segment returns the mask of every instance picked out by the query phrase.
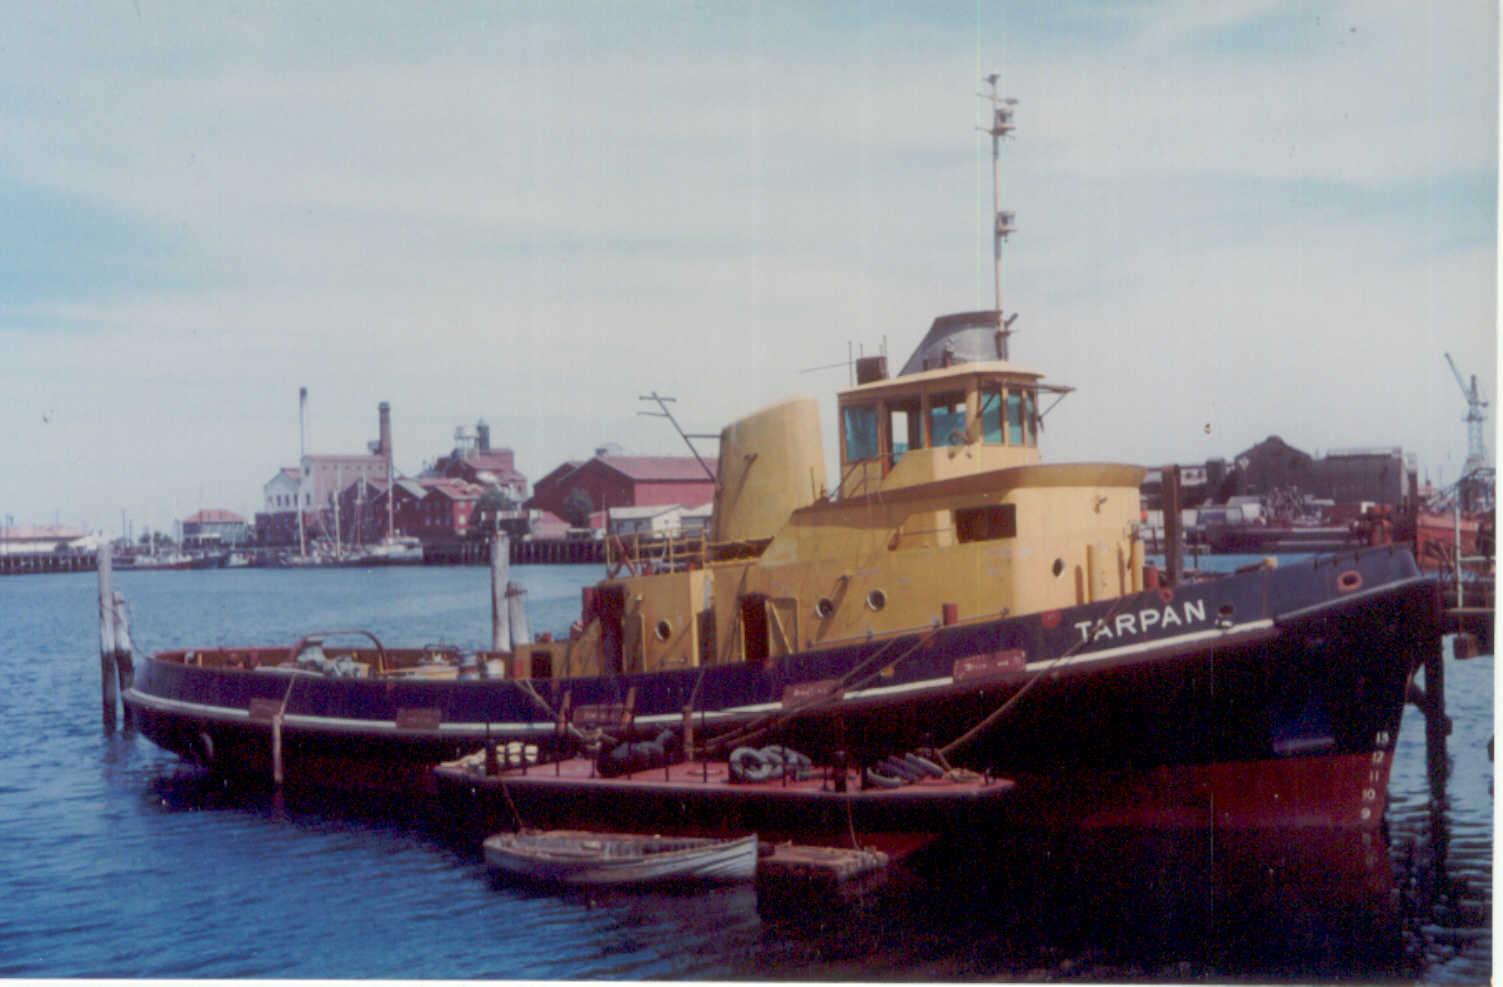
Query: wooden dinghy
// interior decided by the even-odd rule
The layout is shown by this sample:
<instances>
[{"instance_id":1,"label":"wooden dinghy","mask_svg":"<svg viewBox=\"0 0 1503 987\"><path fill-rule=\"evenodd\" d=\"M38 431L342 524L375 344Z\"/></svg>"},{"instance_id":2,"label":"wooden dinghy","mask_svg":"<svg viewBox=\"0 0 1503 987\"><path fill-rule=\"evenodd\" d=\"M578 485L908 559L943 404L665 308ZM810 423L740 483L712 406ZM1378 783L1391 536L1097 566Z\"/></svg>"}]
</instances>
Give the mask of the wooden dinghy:
<instances>
[{"instance_id":1,"label":"wooden dinghy","mask_svg":"<svg viewBox=\"0 0 1503 987\"><path fill-rule=\"evenodd\" d=\"M721 839L561 830L495 834L484 842L484 856L493 871L537 882L585 886L637 885L684 881L734 882L752 880L757 872L758 840L755 834L733 839Z\"/></svg>"}]
</instances>

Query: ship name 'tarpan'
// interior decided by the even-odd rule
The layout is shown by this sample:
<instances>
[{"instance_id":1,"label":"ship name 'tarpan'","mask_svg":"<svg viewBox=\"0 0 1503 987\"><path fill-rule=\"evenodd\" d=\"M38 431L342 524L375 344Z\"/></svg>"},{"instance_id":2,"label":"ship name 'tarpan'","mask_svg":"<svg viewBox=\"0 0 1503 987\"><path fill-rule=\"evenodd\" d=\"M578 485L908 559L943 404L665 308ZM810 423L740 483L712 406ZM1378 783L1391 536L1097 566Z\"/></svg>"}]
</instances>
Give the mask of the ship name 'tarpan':
<instances>
[{"instance_id":1,"label":"ship name 'tarpan'","mask_svg":"<svg viewBox=\"0 0 1503 987\"><path fill-rule=\"evenodd\" d=\"M1160 609L1148 608L1132 613L1117 614L1110 624L1104 619L1073 622L1073 626L1079 630L1083 642L1110 640L1131 636L1140 636L1155 628L1166 628L1207 622L1205 600L1187 600L1180 604L1179 612L1173 605L1166 605Z\"/></svg>"}]
</instances>

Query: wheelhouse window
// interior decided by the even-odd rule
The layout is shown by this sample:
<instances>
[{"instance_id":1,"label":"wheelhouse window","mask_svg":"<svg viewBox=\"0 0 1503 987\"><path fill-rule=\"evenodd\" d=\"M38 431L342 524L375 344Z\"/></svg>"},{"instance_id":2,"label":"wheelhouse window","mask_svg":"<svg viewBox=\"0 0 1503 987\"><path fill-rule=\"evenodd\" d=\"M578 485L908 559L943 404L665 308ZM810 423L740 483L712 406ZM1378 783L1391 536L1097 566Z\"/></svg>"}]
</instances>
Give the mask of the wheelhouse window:
<instances>
[{"instance_id":1,"label":"wheelhouse window","mask_svg":"<svg viewBox=\"0 0 1503 987\"><path fill-rule=\"evenodd\" d=\"M999 385L991 384L983 384L980 391L980 402L979 415L983 443L998 445L1003 444L1003 427L1002 423L1003 391Z\"/></svg>"},{"instance_id":2,"label":"wheelhouse window","mask_svg":"<svg viewBox=\"0 0 1503 987\"><path fill-rule=\"evenodd\" d=\"M1024 445L1024 435L1023 394L1017 390L1008 390L1006 397L1008 428L1008 445Z\"/></svg>"},{"instance_id":3,"label":"wheelhouse window","mask_svg":"<svg viewBox=\"0 0 1503 987\"><path fill-rule=\"evenodd\" d=\"M1031 447L1037 446L1037 429L1038 421L1036 413L1036 392L1029 390L1023 392L1023 415L1025 424L1027 445Z\"/></svg>"},{"instance_id":4,"label":"wheelhouse window","mask_svg":"<svg viewBox=\"0 0 1503 987\"><path fill-rule=\"evenodd\" d=\"M888 403L888 422L892 445L892 463L896 465L908 449L923 448L922 425L919 399L914 398L894 400Z\"/></svg>"},{"instance_id":5,"label":"wheelhouse window","mask_svg":"<svg viewBox=\"0 0 1503 987\"><path fill-rule=\"evenodd\" d=\"M929 404L929 437L931 446L962 445L967 441L966 403L964 391L956 391L931 396Z\"/></svg>"},{"instance_id":6,"label":"wheelhouse window","mask_svg":"<svg viewBox=\"0 0 1503 987\"><path fill-rule=\"evenodd\" d=\"M852 463L875 458L879 454L878 419L877 407L869 405L846 406L843 411L844 462Z\"/></svg>"}]
</instances>

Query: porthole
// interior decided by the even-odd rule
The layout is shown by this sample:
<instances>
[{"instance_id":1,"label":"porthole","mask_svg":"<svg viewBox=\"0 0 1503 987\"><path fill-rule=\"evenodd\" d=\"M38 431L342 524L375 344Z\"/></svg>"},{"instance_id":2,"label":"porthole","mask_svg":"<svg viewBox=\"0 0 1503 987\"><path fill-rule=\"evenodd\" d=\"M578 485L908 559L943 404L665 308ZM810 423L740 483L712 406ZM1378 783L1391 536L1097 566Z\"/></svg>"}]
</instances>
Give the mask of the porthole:
<instances>
[{"instance_id":1,"label":"porthole","mask_svg":"<svg viewBox=\"0 0 1503 987\"><path fill-rule=\"evenodd\" d=\"M1054 562L1051 570L1054 576L1057 577L1061 575L1065 568L1065 564L1062 558L1057 558Z\"/></svg>"},{"instance_id":2,"label":"porthole","mask_svg":"<svg viewBox=\"0 0 1503 987\"><path fill-rule=\"evenodd\" d=\"M828 598L820 598L816 603L814 609L816 616L821 619L827 619L833 615L835 608L833 601Z\"/></svg>"},{"instance_id":3,"label":"porthole","mask_svg":"<svg viewBox=\"0 0 1503 987\"><path fill-rule=\"evenodd\" d=\"M654 628L655 635L659 641L667 641L672 633L672 625L667 619L661 619L656 624Z\"/></svg>"},{"instance_id":4,"label":"porthole","mask_svg":"<svg viewBox=\"0 0 1503 987\"><path fill-rule=\"evenodd\" d=\"M880 611L884 608L887 602L885 592L879 588L874 588L867 593L866 598L866 604L869 609L875 612Z\"/></svg>"}]
</instances>

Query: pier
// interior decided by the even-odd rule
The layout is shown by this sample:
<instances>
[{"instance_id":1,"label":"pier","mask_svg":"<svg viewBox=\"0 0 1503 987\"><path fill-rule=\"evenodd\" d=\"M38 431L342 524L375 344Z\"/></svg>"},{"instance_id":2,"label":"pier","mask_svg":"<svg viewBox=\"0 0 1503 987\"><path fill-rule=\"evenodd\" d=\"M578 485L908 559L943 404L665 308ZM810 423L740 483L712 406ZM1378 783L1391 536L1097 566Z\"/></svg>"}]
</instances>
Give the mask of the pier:
<instances>
[{"instance_id":1,"label":"pier","mask_svg":"<svg viewBox=\"0 0 1503 987\"><path fill-rule=\"evenodd\" d=\"M11 575L89 571L94 571L97 566L97 554L90 550L67 549L62 551L49 551L0 554L0 575Z\"/></svg>"},{"instance_id":2,"label":"pier","mask_svg":"<svg viewBox=\"0 0 1503 987\"><path fill-rule=\"evenodd\" d=\"M606 560L605 542L595 539L509 539L509 562L513 564L599 564ZM490 542L475 540L425 541L423 563L427 565L487 565L490 560Z\"/></svg>"}]
</instances>

